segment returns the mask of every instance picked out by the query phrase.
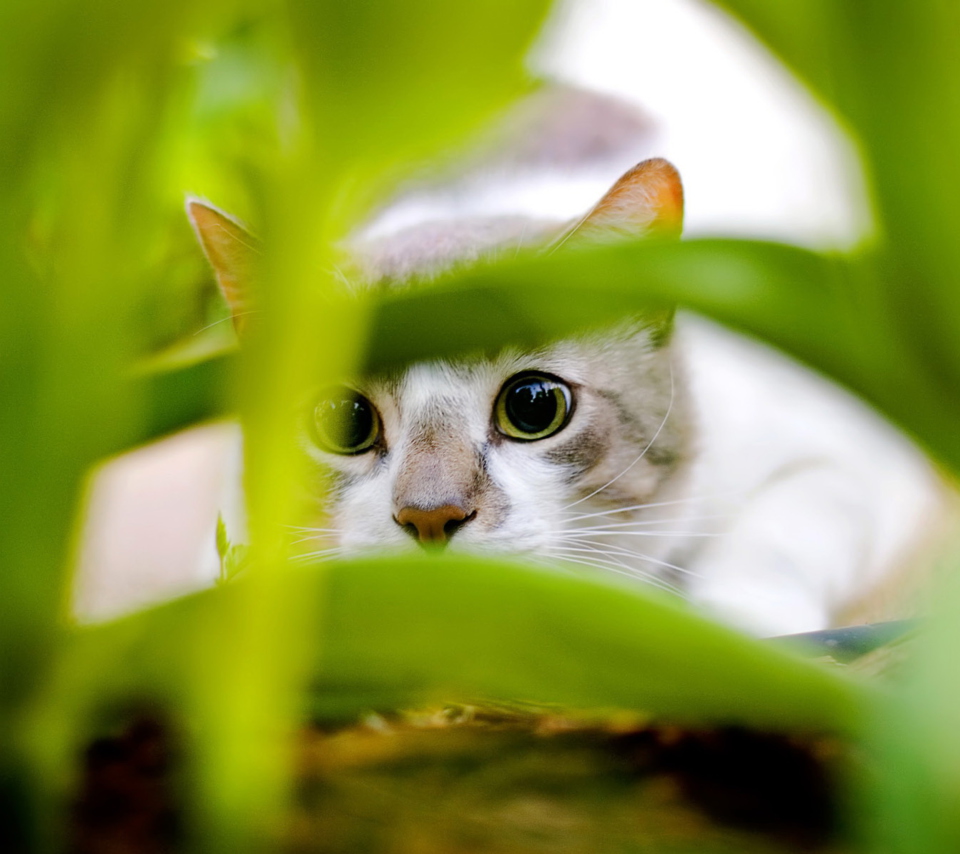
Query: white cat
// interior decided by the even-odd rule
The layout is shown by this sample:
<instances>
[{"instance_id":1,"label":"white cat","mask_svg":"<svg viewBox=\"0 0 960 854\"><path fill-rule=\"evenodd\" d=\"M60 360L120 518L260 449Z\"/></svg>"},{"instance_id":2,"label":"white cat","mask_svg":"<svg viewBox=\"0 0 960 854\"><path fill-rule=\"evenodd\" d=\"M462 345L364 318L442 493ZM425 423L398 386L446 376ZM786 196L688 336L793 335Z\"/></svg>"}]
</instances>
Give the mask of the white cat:
<instances>
[{"instance_id":1,"label":"white cat","mask_svg":"<svg viewBox=\"0 0 960 854\"><path fill-rule=\"evenodd\" d=\"M773 352L696 317L657 315L629 319L605 332L563 340L531 352L510 347L493 358L424 363L317 395L304 443L327 477L327 497L310 551L325 555L438 546L482 552L519 554L549 563L629 576L683 594L717 616L759 635L822 629L897 566L935 503L935 479L918 454L854 400ZM406 282L514 245L589 240L649 233L679 234L683 214L680 178L668 162L653 158L631 169L577 223L550 223L507 217L427 222L353 241L358 287ZM237 222L208 204L190 199L187 211L240 328L251 318L250 274L257 242Z\"/></svg>"}]
</instances>

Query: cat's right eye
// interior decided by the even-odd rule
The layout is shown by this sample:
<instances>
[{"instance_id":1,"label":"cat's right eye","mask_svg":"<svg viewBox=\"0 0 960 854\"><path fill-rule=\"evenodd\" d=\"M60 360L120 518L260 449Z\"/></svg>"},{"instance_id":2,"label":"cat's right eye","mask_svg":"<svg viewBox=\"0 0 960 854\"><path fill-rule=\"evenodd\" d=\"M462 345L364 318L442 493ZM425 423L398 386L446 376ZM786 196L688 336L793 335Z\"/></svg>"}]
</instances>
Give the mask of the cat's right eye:
<instances>
[{"instance_id":1,"label":"cat's right eye","mask_svg":"<svg viewBox=\"0 0 960 854\"><path fill-rule=\"evenodd\" d=\"M381 423L376 408L362 395L346 386L329 391L321 397L314 408L311 429L312 434L319 447L336 454L347 455L359 454L371 449L380 437Z\"/></svg>"},{"instance_id":2,"label":"cat's right eye","mask_svg":"<svg viewBox=\"0 0 960 854\"><path fill-rule=\"evenodd\" d=\"M557 377L535 372L523 372L510 379L500 391L494 409L495 424L500 432L511 438L522 441L532 441L545 438L561 430L566 424L572 411L573 401L570 387Z\"/></svg>"}]
</instances>

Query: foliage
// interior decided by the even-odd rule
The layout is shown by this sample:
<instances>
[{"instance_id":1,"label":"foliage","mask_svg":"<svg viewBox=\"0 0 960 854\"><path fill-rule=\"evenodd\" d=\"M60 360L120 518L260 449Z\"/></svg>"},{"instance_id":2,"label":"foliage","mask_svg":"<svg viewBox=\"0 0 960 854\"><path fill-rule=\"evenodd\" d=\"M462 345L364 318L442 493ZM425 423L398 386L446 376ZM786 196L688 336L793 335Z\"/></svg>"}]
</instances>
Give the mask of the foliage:
<instances>
[{"instance_id":1,"label":"foliage","mask_svg":"<svg viewBox=\"0 0 960 854\"><path fill-rule=\"evenodd\" d=\"M910 681L893 697L721 629L650 593L485 561L440 558L368 561L299 570L285 565L282 525L299 517L291 412L302 388L361 365L373 367L562 335L653 302L680 301L768 339L850 386L906 429L951 473L960 472L957 260L960 65L953 44L960 11L948 3L716 1L754 30L856 135L872 182L877 239L854 254L833 258L787 246L717 240L584 249L563 258L522 258L453 275L429 289L348 302L334 295L334 245L408 163L462 138L529 85L520 61L549 5L545 0L495 0L461 5L425 1L144 3L14 2L0 7L0 354L0 566L0 819L13 846L56 846L71 759L104 710L136 695L174 705L195 727L189 782L195 805L191 836L197 849L243 851L260 846L284 798L290 772L279 744L308 701L331 711L473 693L586 707L626 707L683 719L855 732L874 743L884 783L863 794L863 821L889 851L955 850L960 834L952 805L960 792L960 696L951 663L960 593L949 588ZM72 543L87 470L101 458L217 414L240 411L247 434L251 543L245 579L108 625L76 629L67 617ZM206 193L261 226L268 247L263 334L243 353L142 362L180 329L210 318L210 296L188 299L204 275L179 214L182 187Z\"/></svg>"}]
</instances>

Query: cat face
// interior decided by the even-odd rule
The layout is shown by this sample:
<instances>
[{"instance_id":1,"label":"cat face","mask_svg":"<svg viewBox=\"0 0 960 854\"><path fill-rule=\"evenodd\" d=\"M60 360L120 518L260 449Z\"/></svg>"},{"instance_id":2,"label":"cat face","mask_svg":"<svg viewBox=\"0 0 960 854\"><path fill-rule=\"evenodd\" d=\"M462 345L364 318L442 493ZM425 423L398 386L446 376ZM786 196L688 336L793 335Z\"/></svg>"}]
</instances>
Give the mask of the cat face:
<instances>
[{"instance_id":1,"label":"cat face","mask_svg":"<svg viewBox=\"0 0 960 854\"><path fill-rule=\"evenodd\" d=\"M605 522L605 551L621 565L637 550L626 527L642 520L647 505L664 501L679 481L688 448L682 371L673 356L664 320L656 324L632 321L605 332L563 341L531 352L508 348L493 358L421 363L392 374L365 378L350 386L318 390L304 411L303 447L316 466L319 522L308 533L306 551L317 555L376 549L444 548L529 554L590 565L593 559L582 538ZM675 169L664 161L646 161L623 176L586 216L568 228L495 219L473 224L431 224L356 247L357 261L367 284L394 283L524 240L551 238L560 244L572 236L596 239L625 232L678 231L683 199ZM240 329L250 313L251 296L247 282L253 239L236 223L203 203L191 201L187 209ZM644 555L657 554L657 543L645 541Z\"/></svg>"},{"instance_id":2,"label":"cat face","mask_svg":"<svg viewBox=\"0 0 960 854\"><path fill-rule=\"evenodd\" d=\"M665 416L677 402L668 349L654 345L648 329L624 327L612 334L561 342L531 354L509 349L492 359L417 364L402 372L319 394L307 440L308 451L327 476L330 532L335 546L344 550L446 546L457 549L549 555L555 553L572 518L597 509L618 508L647 501L674 475L684 455L685 438Z\"/></svg>"}]
</instances>

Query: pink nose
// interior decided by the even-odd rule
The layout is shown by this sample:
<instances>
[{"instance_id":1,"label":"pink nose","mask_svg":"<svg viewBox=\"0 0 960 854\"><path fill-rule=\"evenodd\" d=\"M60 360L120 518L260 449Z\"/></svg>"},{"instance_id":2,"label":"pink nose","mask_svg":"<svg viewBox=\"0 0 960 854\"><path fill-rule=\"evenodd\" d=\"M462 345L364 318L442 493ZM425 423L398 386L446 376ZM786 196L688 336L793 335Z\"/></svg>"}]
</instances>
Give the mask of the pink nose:
<instances>
[{"instance_id":1,"label":"pink nose","mask_svg":"<svg viewBox=\"0 0 960 854\"><path fill-rule=\"evenodd\" d=\"M396 516L396 521L418 539L421 544L429 544L443 546L457 530L472 519L477 513L469 513L462 508L454 505L444 505L439 507L423 509L411 506L404 507Z\"/></svg>"}]
</instances>

